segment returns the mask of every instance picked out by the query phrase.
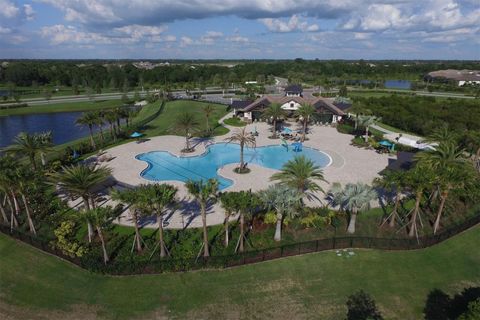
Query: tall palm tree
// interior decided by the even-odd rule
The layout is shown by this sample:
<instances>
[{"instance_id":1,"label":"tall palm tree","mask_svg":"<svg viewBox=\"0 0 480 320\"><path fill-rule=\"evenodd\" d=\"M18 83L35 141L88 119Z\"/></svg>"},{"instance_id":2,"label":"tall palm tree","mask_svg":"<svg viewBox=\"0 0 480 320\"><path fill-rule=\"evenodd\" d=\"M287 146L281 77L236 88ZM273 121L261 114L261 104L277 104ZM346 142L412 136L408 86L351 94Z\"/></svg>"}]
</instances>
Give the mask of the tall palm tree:
<instances>
[{"instance_id":1,"label":"tall palm tree","mask_svg":"<svg viewBox=\"0 0 480 320\"><path fill-rule=\"evenodd\" d=\"M233 142L237 142L240 146L240 165L238 169L238 173L241 173L244 167L244 146L254 148L256 147L256 140L254 135L250 133L247 133L245 127L243 129L239 130L236 132L230 137L226 139L228 143Z\"/></svg>"},{"instance_id":2,"label":"tall palm tree","mask_svg":"<svg viewBox=\"0 0 480 320\"><path fill-rule=\"evenodd\" d=\"M376 199L378 196L375 190L368 185L361 183L357 183L355 184L349 183L342 189L340 184L336 184L330 191L334 200L335 198L335 203L351 214L347 232L351 234L355 233L356 221L357 215L362 211L370 209L370 202Z\"/></svg>"},{"instance_id":3,"label":"tall palm tree","mask_svg":"<svg viewBox=\"0 0 480 320\"><path fill-rule=\"evenodd\" d=\"M439 185L441 191L440 198L440 203L434 224L434 234L436 233L439 227L445 203L451 190L455 189L462 188L474 179L476 175L465 156L465 150L458 147L453 140L446 140L446 142L441 142L434 150L422 152L417 155L416 159L424 165L429 167L435 174L436 183Z\"/></svg>"},{"instance_id":4,"label":"tall palm tree","mask_svg":"<svg viewBox=\"0 0 480 320\"><path fill-rule=\"evenodd\" d=\"M131 214L135 232L134 241L137 253L142 251L142 239L139 225L139 221L143 215L143 211L141 209L141 203L139 194L140 188L136 188L134 189L127 189L122 191L114 190L111 194L112 199L119 201L129 207L129 213Z\"/></svg>"},{"instance_id":5,"label":"tall palm tree","mask_svg":"<svg viewBox=\"0 0 480 320\"><path fill-rule=\"evenodd\" d=\"M362 115L364 116L359 116L359 125L365 128L365 138L364 136L365 142L368 142L369 132L370 126L375 124L376 122L380 120L380 119L374 116L366 115Z\"/></svg>"},{"instance_id":6,"label":"tall palm tree","mask_svg":"<svg viewBox=\"0 0 480 320\"><path fill-rule=\"evenodd\" d=\"M91 145L93 149L96 149L96 145L94 140L93 129L94 125L96 125L96 117L95 112L90 111L92 112L86 112L82 114L83 115L76 119L76 124L80 126L84 126L88 127L90 135L90 139Z\"/></svg>"},{"instance_id":7,"label":"tall palm tree","mask_svg":"<svg viewBox=\"0 0 480 320\"><path fill-rule=\"evenodd\" d=\"M16 177L16 188L22 200L26 214L28 223L29 229L32 234L36 235L36 229L32 217L32 213L29 201L28 202L27 195L30 193L32 177L28 171L22 168L17 168L15 173Z\"/></svg>"},{"instance_id":8,"label":"tall palm tree","mask_svg":"<svg viewBox=\"0 0 480 320\"><path fill-rule=\"evenodd\" d=\"M398 216L398 210L400 206L401 197L403 192L405 188L405 182L404 184L405 176L405 172L401 171L388 170L383 173L381 178L377 178L373 181L375 186L383 189L388 192L395 192L394 201L394 206L391 213L387 216L382 225L388 221L390 227L394 227Z\"/></svg>"},{"instance_id":9,"label":"tall palm tree","mask_svg":"<svg viewBox=\"0 0 480 320\"><path fill-rule=\"evenodd\" d=\"M175 203L177 188L171 185L165 184L150 184L141 186L139 191L140 201L143 208L150 212L152 212L157 216L160 255L162 258L166 256L166 246L164 240L164 234L163 225L167 207Z\"/></svg>"},{"instance_id":10,"label":"tall palm tree","mask_svg":"<svg viewBox=\"0 0 480 320\"><path fill-rule=\"evenodd\" d=\"M220 200L221 206L223 207L225 215L224 222L224 226L225 236L224 243L225 247L228 247L229 243L229 225L230 217L234 214L236 210L235 201L236 200L234 192L226 192L221 194L219 198Z\"/></svg>"},{"instance_id":11,"label":"tall palm tree","mask_svg":"<svg viewBox=\"0 0 480 320\"><path fill-rule=\"evenodd\" d=\"M301 194L305 194L309 198L314 198L313 193L318 192L324 193L324 190L319 186L317 182L327 182L324 177L323 170L310 159L302 155L300 156L295 156L295 158L285 163L280 172L274 174L270 179L273 181L278 180L282 184L295 189Z\"/></svg>"},{"instance_id":12,"label":"tall palm tree","mask_svg":"<svg viewBox=\"0 0 480 320\"><path fill-rule=\"evenodd\" d=\"M104 113L104 117L105 119L109 124L110 131L111 137L115 142L116 140L116 136L117 136L115 128L116 115L110 110Z\"/></svg>"},{"instance_id":13,"label":"tall palm tree","mask_svg":"<svg viewBox=\"0 0 480 320\"><path fill-rule=\"evenodd\" d=\"M243 252L244 250L244 241L246 240L245 233L245 219L247 215L251 216L256 207L260 206L260 200L258 196L250 191L242 191L233 193L234 201L234 205L235 211L239 213L240 227L240 233L239 238L238 251Z\"/></svg>"},{"instance_id":14,"label":"tall palm tree","mask_svg":"<svg viewBox=\"0 0 480 320\"><path fill-rule=\"evenodd\" d=\"M98 128L100 134L101 142L102 146L104 144L105 140L103 129L103 125L105 124L104 119L104 113L101 111L97 111L94 113L95 117L95 124Z\"/></svg>"},{"instance_id":15,"label":"tall palm tree","mask_svg":"<svg viewBox=\"0 0 480 320\"><path fill-rule=\"evenodd\" d=\"M62 167L62 171L53 173L49 175L50 183L59 187L62 191L71 196L77 196L82 198L85 208L89 210L96 207L94 196L95 195L94 188L103 183L111 176L112 169L101 166L100 167L84 165L73 165L68 167ZM92 224L88 224L88 233L89 241L90 243L93 232Z\"/></svg>"},{"instance_id":16,"label":"tall palm tree","mask_svg":"<svg viewBox=\"0 0 480 320\"><path fill-rule=\"evenodd\" d=\"M407 224L411 227L408 234L410 238L418 235L417 220L420 214L420 208L421 202L423 198L423 194L425 190L430 190L435 183L435 175L431 168L423 163L422 162L418 162L413 169L411 169L406 173L405 180L406 185L411 191L414 195L415 199L415 203L414 207L410 213L410 222Z\"/></svg>"},{"instance_id":17,"label":"tall palm tree","mask_svg":"<svg viewBox=\"0 0 480 320\"><path fill-rule=\"evenodd\" d=\"M17 154L28 157L32 165L32 167L35 171L37 168L36 161L36 157L44 148L42 147L40 142L36 135L24 132L20 132L14 140L14 144L11 145L4 149L5 153Z\"/></svg>"},{"instance_id":18,"label":"tall palm tree","mask_svg":"<svg viewBox=\"0 0 480 320\"><path fill-rule=\"evenodd\" d=\"M10 212L10 225L11 229L15 228L19 226L17 218L20 212L20 211L16 197L16 183L18 182L15 169L17 165L14 159L8 156L3 156L5 157L0 157L0 191L4 194L4 198L0 200L0 202L3 201L9 206ZM7 221L7 219L3 218Z\"/></svg>"},{"instance_id":19,"label":"tall palm tree","mask_svg":"<svg viewBox=\"0 0 480 320\"><path fill-rule=\"evenodd\" d=\"M199 122L193 113L189 112L184 112L177 116L175 120L174 125L174 129L177 130L181 131L184 135L186 140L186 146L184 150L185 151L192 151L192 148L190 146L190 139L192 131L196 130L199 126Z\"/></svg>"},{"instance_id":20,"label":"tall palm tree","mask_svg":"<svg viewBox=\"0 0 480 320\"><path fill-rule=\"evenodd\" d=\"M302 104L298 110L296 110L295 115L299 118L300 118L303 124L303 129L301 141L304 142L307 129L308 122L310 121L311 116L315 113L315 109L312 105L308 104Z\"/></svg>"},{"instance_id":21,"label":"tall palm tree","mask_svg":"<svg viewBox=\"0 0 480 320\"><path fill-rule=\"evenodd\" d=\"M215 110L213 106L209 104L208 104L202 110L205 116L206 122L206 129L208 133L210 130L209 120L211 116Z\"/></svg>"},{"instance_id":22,"label":"tall palm tree","mask_svg":"<svg viewBox=\"0 0 480 320\"><path fill-rule=\"evenodd\" d=\"M101 244L104 262L105 265L110 261L106 246L106 241L104 235L104 231L107 227L110 221L113 216L113 211L111 207L99 207L89 210L85 210L78 212L79 218L87 221L88 225L92 225L95 229L98 235Z\"/></svg>"},{"instance_id":23,"label":"tall palm tree","mask_svg":"<svg viewBox=\"0 0 480 320\"><path fill-rule=\"evenodd\" d=\"M285 110L281 108L281 105L277 103L272 103L264 112L262 115L263 118L270 119L272 120L273 128L273 132L272 137L275 138L277 137L276 128L277 121L286 117L287 114Z\"/></svg>"},{"instance_id":24,"label":"tall palm tree","mask_svg":"<svg viewBox=\"0 0 480 320\"><path fill-rule=\"evenodd\" d=\"M276 184L269 187L269 188L258 193L259 198L266 208L276 210L276 229L274 237L274 241L281 241L282 236L282 225L285 217L293 217L298 215L302 196L296 189L293 189L285 185Z\"/></svg>"},{"instance_id":25,"label":"tall palm tree","mask_svg":"<svg viewBox=\"0 0 480 320\"><path fill-rule=\"evenodd\" d=\"M45 156L47 152L51 151L53 146L53 136L51 131L45 131L47 132L42 132L36 135L35 135L38 140L38 141L40 148L40 154L42 165L45 166L46 164L46 160Z\"/></svg>"},{"instance_id":26,"label":"tall palm tree","mask_svg":"<svg viewBox=\"0 0 480 320\"><path fill-rule=\"evenodd\" d=\"M214 179L210 179L206 181L202 180L198 181L191 180L187 181L186 186L189 192L195 199L199 205L201 210L202 221L203 229L203 241L204 257L209 257L209 249L208 240L207 225L206 212L208 204L212 202L216 201L217 196L218 192L218 180Z\"/></svg>"},{"instance_id":27,"label":"tall palm tree","mask_svg":"<svg viewBox=\"0 0 480 320\"><path fill-rule=\"evenodd\" d=\"M462 138L462 142L467 150L470 154L471 158L473 155L473 164L476 169L480 172L480 132L472 130L470 130L465 132Z\"/></svg>"}]
</instances>

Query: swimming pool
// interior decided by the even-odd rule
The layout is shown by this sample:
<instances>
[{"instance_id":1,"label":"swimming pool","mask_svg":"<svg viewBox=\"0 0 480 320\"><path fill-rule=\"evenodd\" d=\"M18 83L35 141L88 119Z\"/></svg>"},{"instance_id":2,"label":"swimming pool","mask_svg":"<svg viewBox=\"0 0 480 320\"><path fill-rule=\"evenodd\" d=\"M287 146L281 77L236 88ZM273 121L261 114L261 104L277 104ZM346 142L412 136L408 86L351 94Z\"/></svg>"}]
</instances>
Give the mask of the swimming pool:
<instances>
[{"instance_id":1,"label":"swimming pool","mask_svg":"<svg viewBox=\"0 0 480 320\"><path fill-rule=\"evenodd\" d=\"M137 155L136 158L148 163L148 167L142 171L141 176L146 179L154 181L160 181L175 180L185 182L189 180L197 180L215 178L219 180L219 188L224 189L232 185L232 181L222 177L217 174L217 170L225 165L239 162L240 152L240 146L237 144L218 143L208 146L204 154L198 156L186 157L177 157L166 151L155 151ZM331 162L331 158L325 153L311 148L303 147L301 152L294 152L290 146L287 148L281 145L269 146L244 149L244 161L250 164L254 164L273 169L281 169L284 163L292 159L297 155L303 155L315 162L315 164L322 168L328 166Z\"/></svg>"}]
</instances>

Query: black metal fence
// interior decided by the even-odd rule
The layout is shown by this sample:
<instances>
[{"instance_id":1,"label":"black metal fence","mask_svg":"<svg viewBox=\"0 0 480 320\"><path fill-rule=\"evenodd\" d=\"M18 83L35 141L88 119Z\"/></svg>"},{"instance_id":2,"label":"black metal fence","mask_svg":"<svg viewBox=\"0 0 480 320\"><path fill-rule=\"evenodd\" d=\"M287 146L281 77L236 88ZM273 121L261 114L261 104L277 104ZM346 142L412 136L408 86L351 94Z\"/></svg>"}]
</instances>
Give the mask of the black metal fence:
<instances>
[{"instance_id":1,"label":"black metal fence","mask_svg":"<svg viewBox=\"0 0 480 320\"><path fill-rule=\"evenodd\" d=\"M231 255L192 259L162 259L155 257L151 259L139 260L134 258L123 260L114 260L105 266L99 258L94 261L66 255L51 245L48 240L16 230L11 230L9 226L0 225L0 232L31 245L43 251L59 257L91 271L116 275L149 274L194 270L209 268L225 268L255 263L286 257L329 250L352 248L365 248L385 250L412 250L425 248L437 244L474 226L480 222L480 213L464 221L443 230L435 235L423 236L419 238L406 238L400 239L394 238L358 237L335 237L285 245Z\"/></svg>"}]
</instances>

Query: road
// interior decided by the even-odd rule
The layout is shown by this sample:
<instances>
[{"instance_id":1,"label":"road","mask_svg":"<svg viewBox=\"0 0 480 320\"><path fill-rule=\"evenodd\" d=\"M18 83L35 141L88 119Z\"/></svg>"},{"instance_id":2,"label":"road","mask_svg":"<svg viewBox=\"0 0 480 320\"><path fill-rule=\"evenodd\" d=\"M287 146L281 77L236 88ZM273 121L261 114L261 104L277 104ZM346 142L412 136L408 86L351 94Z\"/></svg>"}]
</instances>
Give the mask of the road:
<instances>
[{"instance_id":1,"label":"road","mask_svg":"<svg viewBox=\"0 0 480 320\"><path fill-rule=\"evenodd\" d=\"M349 87L350 92L364 92L368 93L369 92L374 93L378 92L395 93L405 93L414 94L420 96L430 96L435 97L452 98L471 99L475 99L475 97L457 93L441 92L414 91L413 90L399 89L381 89L373 90L361 89L353 87Z\"/></svg>"}]
</instances>

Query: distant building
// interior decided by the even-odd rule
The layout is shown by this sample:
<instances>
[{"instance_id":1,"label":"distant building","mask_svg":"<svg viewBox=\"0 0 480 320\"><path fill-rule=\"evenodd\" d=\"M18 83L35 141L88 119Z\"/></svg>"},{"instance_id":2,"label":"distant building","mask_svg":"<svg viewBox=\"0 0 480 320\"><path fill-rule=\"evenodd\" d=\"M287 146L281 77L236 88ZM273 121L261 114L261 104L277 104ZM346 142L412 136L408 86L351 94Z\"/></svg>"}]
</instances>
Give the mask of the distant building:
<instances>
[{"instance_id":1,"label":"distant building","mask_svg":"<svg viewBox=\"0 0 480 320\"><path fill-rule=\"evenodd\" d=\"M245 84L248 85L256 84L259 82L255 81L245 81Z\"/></svg>"},{"instance_id":2,"label":"distant building","mask_svg":"<svg viewBox=\"0 0 480 320\"><path fill-rule=\"evenodd\" d=\"M462 70L449 69L445 70L441 70L435 71L429 73L425 76L425 80L430 81L441 81L446 82L451 81L455 82L458 86L462 86L467 84L471 84L480 85L480 70Z\"/></svg>"},{"instance_id":3,"label":"distant building","mask_svg":"<svg viewBox=\"0 0 480 320\"><path fill-rule=\"evenodd\" d=\"M302 97L303 95L303 87L300 85L296 84L292 84L287 86L284 91L285 91L285 96L292 97Z\"/></svg>"}]
</instances>

